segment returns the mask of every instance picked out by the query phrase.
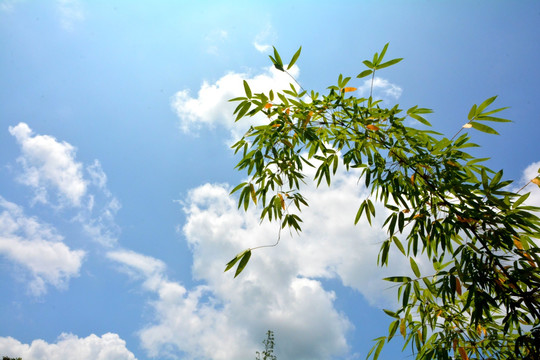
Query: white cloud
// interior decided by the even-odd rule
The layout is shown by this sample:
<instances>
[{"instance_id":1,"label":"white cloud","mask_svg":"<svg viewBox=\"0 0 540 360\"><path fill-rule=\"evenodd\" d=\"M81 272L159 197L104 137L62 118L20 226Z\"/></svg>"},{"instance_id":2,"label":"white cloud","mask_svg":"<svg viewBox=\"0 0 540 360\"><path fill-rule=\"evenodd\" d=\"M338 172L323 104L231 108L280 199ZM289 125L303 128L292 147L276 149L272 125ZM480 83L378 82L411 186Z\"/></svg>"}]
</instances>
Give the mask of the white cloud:
<instances>
[{"instance_id":1,"label":"white cloud","mask_svg":"<svg viewBox=\"0 0 540 360\"><path fill-rule=\"evenodd\" d=\"M117 334L111 333L104 334L100 337L96 335L92 334L85 338L79 338L75 335L63 333L58 339L56 343L49 344L43 340L35 340L30 344L24 344L17 340L11 337L0 337L0 353L13 358L20 357L25 360L63 360L67 359L88 360L135 360L135 355L126 348L126 342L120 338Z\"/></svg>"},{"instance_id":2,"label":"white cloud","mask_svg":"<svg viewBox=\"0 0 540 360\"><path fill-rule=\"evenodd\" d=\"M253 93L261 92L278 91L289 88L292 79L285 73L277 70L273 67L268 67L260 74L253 76L241 73L231 73L227 74L212 84L205 81L198 92L197 97L191 97L189 90L183 90L176 93L172 98L171 105L180 119L180 128L185 132L195 131L203 126L213 127L215 125L220 125L231 131L231 138L237 138L247 130L253 123L245 119L235 124L234 110L238 103L229 102L230 98L245 96L243 80L248 82ZM299 76L299 68L294 65L289 72L295 77ZM263 121L262 117L253 121Z\"/></svg>"},{"instance_id":3,"label":"white cloud","mask_svg":"<svg viewBox=\"0 0 540 360\"><path fill-rule=\"evenodd\" d=\"M332 307L334 294L324 290L318 281L300 277L289 276L281 280L273 278L272 273L257 279L260 273L234 279L223 273L223 262L218 263L210 285L202 285L189 290L177 283L166 279L164 263L150 257L127 251L109 253L108 257L123 265L130 275L144 280L144 288L155 293L158 298L151 303L155 310L155 321L141 330L139 334L143 346L151 357L173 357L178 350L186 354L186 359L235 359L252 357L267 329L272 327L279 335L279 354L285 354L285 358L306 359L323 359L346 350L345 333L350 326L347 320ZM226 254L234 250L230 242Z\"/></svg>"},{"instance_id":4,"label":"white cloud","mask_svg":"<svg viewBox=\"0 0 540 360\"><path fill-rule=\"evenodd\" d=\"M253 44L257 51L258 51L262 53L266 53L272 50L272 46L268 44L261 44L256 41L255 40Z\"/></svg>"},{"instance_id":5,"label":"white cloud","mask_svg":"<svg viewBox=\"0 0 540 360\"><path fill-rule=\"evenodd\" d=\"M22 173L16 180L32 188L34 192L33 203L40 203L58 208L72 207L78 210L78 213L72 218L80 223L84 231L89 237L103 245L110 246L116 243L120 230L115 221L116 212L121 208L120 203L107 188L107 177L98 159L85 168L90 178L85 178L82 163L76 161L75 147L65 141L61 142L48 135L34 135L30 127L24 122L9 128L9 132L14 136L21 147L22 154L18 159L22 169ZM58 201L53 203L50 198L51 193L55 194Z\"/></svg>"},{"instance_id":6,"label":"white cloud","mask_svg":"<svg viewBox=\"0 0 540 360\"><path fill-rule=\"evenodd\" d=\"M0 10L7 12L12 12L14 9L17 3L18 3L24 0L4 0L0 2Z\"/></svg>"},{"instance_id":7,"label":"white cloud","mask_svg":"<svg viewBox=\"0 0 540 360\"><path fill-rule=\"evenodd\" d=\"M533 179L540 175L539 171L540 167L540 161L531 164L524 170L522 175L521 184L523 185L529 183L521 192L521 194L524 194L530 191L530 195L526 202L527 205L540 207L540 187L536 184L529 182Z\"/></svg>"},{"instance_id":8,"label":"white cloud","mask_svg":"<svg viewBox=\"0 0 540 360\"><path fill-rule=\"evenodd\" d=\"M373 80L373 99L380 99L388 101L397 100L401 96L402 92L402 88L392 83L385 79L376 76ZM366 79L362 85L358 89L360 96L368 97L370 94L372 86L372 82L371 79Z\"/></svg>"},{"instance_id":9,"label":"white cloud","mask_svg":"<svg viewBox=\"0 0 540 360\"><path fill-rule=\"evenodd\" d=\"M7 201L0 196L0 254L2 254L22 268L26 268L30 273L31 280L28 286L31 293L38 295L45 293L47 284L60 288L64 288L71 277L77 277L86 252L79 250L72 250L62 242L62 237L56 233L55 229L38 221L34 218L26 217L20 207Z\"/></svg>"},{"instance_id":10,"label":"white cloud","mask_svg":"<svg viewBox=\"0 0 540 360\"><path fill-rule=\"evenodd\" d=\"M60 17L60 23L63 29L68 31L72 31L77 23L84 21L85 17L84 11L82 6L79 0L57 0L57 9L59 13Z\"/></svg>"},{"instance_id":11,"label":"white cloud","mask_svg":"<svg viewBox=\"0 0 540 360\"><path fill-rule=\"evenodd\" d=\"M260 32L256 35L253 44L257 51L262 52L260 53L265 53L269 52L273 47L267 43L276 43L277 36L271 24L267 24L267 26Z\"/></svg>"},{"instance_id":12,"label":"white cloud","mask_svg":"<svg viewBox=\"0 0 540 360\"><path fill-rule=\"evenodd\" d=\"M183 204L187 217L183 232L193 252L193 277L204 284L191 289L167 279L165 265L159 260L129 251L108 253L109 258L123 265L123 269L132 277L142 279L144 288L158 296L151 303L155 311L155 320L140 331L141 341L149 356L166 357L180 350L189 358L227 359L252 357L267 329L275 330L279 347L277 351L278 357L300 359L327 359L347 352L346 335L353 325L334 306L335 294L325 289L320 280L324 278L338 278L347 286L357 289L373 304L383 306L395 302L395 289L381 279L386 276L411 273L408 262L394 253L391 268L377 268L376 261L381 241L387 238L381 229L385 210L378 205L378 216L371 228L363 219L356 228L353 223L356 210L366 193L357 183L359 173L338 171L332 188L306 186L305 193L310 201L310 207L302 212L304 233L300 236L292 236L284 230L278 247L255 251L247 268L236 280L231 273L223 273L225 264L237 253L249 247L274 243L278 235L277 223L261 223L255 210L243 212L229 195L230 188L226 185L206 184L190 191Z\"/></svg>"},{"instance_id":13,"label":"white cloud","mask_svg":"<svg viewBox=\"0 0 540 360\"><path fill-rule=\"evenodd\" d=\"M10 126L9 131L21 146L22 154L18 159L24 172L18 179L20 182L33 188L35 192L35 202L48 203L49 188L54 188L61 203L79 207L82 198L85 194L87 189L87 183L83 178L82 165L75 161L75 148L67 142L59 142L53 137L46 135L34 135L28 124L20 123L14 127Z\"/></svg>"}]
</instances>

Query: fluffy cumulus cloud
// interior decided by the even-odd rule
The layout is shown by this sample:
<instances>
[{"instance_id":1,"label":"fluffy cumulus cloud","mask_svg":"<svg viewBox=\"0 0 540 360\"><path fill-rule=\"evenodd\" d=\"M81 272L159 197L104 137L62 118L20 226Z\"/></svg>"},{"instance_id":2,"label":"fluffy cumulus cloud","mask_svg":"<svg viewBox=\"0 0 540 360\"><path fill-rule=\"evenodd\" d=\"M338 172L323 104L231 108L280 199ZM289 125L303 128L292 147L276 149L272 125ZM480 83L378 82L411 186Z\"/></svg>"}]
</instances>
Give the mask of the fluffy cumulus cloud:
<instances>
[{"instance_id":1,"label":"fluffy cumulus cloud","mask_svg":"<svg viewBox=\"0 0 540 360\"><path fill-rule=\"evenodd\" d=\"M196 98L192 96L189 90L181 90L174 95L171 102L172 107L180 119L180 128L185 132L195 131L203 126L213 127L219 125L231 130L231 138L236 138L253 124L245 120L235 124L233 113L238 103L228 102L232 98L245 96L243 80L248 82L253 93L260 92L278 91L289 88L289 84L292 80L288 75L269 66L260 74L252 76L248 74L230 72L212 84L204 82L198 92ZM299 74L299 69L296 65L288 71L296 78ZM261 121L260 118L253 121Z\"/></svg>"},{"instance_id":2,"label":"fluffy cumulus cloud","mask_svg":"<svg viewBox=\"0 0 540 360\"><path fill-rule=\"evenodd\" d=\"M60 288L65 287L70 278L78 276L86 252L79 250L72 250L62 242L62 238L51 226L41 223L34 218L25 216L22 209L18 206L0 197L0 253L22 268L27 269L30 274L29 291L35 295L40 295L46 292L47 284Z\"/></svg>"},{"instance_id":3,"label":"fluffy cumulus cloud","mask_svg":"<svg viewBox=\"0 0 540 360\"><path fill-rule=\"evenodd\" d=\"M85 338L80 338L71 334L63 334L58 338L56 343L50 344L42 340L35 340L30 344L24 344L17 340L11 337L0 337L0 353L6 356L15 358L20 357L25 360L63 360L67 359L90 360L135 360L135 355L126 348L126 342L120 338L117 334L107 333L100 337L93 334Z\"/></svg>"},{"instance_id":4,"label":"fluffy cumulus cloud","mask_svg":"<svg viewBox=\"0 0 540 360\"><path fill-rule=\"evenodd\" d=\"M397 85L392 83L385 79L379 77L375 77L372 84L371 78L365 80L363 84L358 89L360 96L368 97L373 89L373 93L372 95L374 99L380 99L388 101L393 101L398 100L402 93L402 88Z\"/></svg>"},{"instance_id":5,"label":"fluffy cumulus cloud","mask_svg":"<svg viewBox=\"0 0 540 360\"><path fill-rule=\"evenodd\" d=\"M172 357L180 351L185 354L185 358L231 359L252 357L269 325L279 333L280 352L287 358L304 359L323 359L346 349L344 333L350 326L347 320L332 307L333 294L324 290L319 282L301 277L289 277L283 281L260 278L258 272L244 278L231 279L223 275L223 263L219 264L220 279L216 277L210 285L201 285L189 290L177 283L167 279L164 266L160 261L143 255L127 251L109 253L109 257L119 263L130 275L143 279L144 288L155 293L157 298L152 302L155 312L155 321L144 328L139 333L143 346L151 357ZM217 282L223 282L217 289Z\"/></svg>"},{"instance_id":6,"label":"fluffy cumulus cloud","mask_svg":"<svg viewBox=\"0 0 540 360\"><path fill-rule=\"evenodd\" d=\"M304 190L311 206L302 212L304 233L299 236L283 230L278 247L255 250L247 269L235 280L232 273L223 273L225 263L237 253L247 248L276 243L280 228L274 223L261 223L256 210L243 212L229 195L230 186L222 184L206 184L190 191L183 204L187 217L183 232L193 252L193 277L203 285L189 289L167 278L165 264L156 259L129 251L110 252L108 256L132 277L141 280L144 288L153 294L154 321L143 328L139 333L143 346L150 356L168 357L180 351L189 358L229 359L252 357L267 329L275 330L279 345L278 357L300 359L327 359L345 353L348 348L346 337L352 326L346 316L337 310L334 303L337 295L324 287L322 279L336 278L359 291L375 306L389 305L395 298L395 292L381 279L385 276L410 273L409 264L393 252L392 268L377 269L376 261L380 243L386 236L381 229L385 209L378 207L379 216L371 228L363 219L358 226L352 226L358 205L366 195L365 189L357 183L359 173L339 171L331 188L307 186Z\"/></svg>"},{"instance_id":7,"label":"fluffy cumulus cloud","mask_svg":"<svg viewBox=\"0 0 540 360\"><path fill-rule=\"evenodd\" d=\"M87 183L84 179L81 163L75 161L75 148L68 143L58 141L53 137L46 135L34 135L27 123L19 123L18 125L9 127L10 134L14 136L21 147L22 154L18 159L24 171L19 178L20 182L33 188L35 192L35 202L48 203L49 189L54 189L61 203L78 207L87 190Z\"/></svg>"}]
</instances>

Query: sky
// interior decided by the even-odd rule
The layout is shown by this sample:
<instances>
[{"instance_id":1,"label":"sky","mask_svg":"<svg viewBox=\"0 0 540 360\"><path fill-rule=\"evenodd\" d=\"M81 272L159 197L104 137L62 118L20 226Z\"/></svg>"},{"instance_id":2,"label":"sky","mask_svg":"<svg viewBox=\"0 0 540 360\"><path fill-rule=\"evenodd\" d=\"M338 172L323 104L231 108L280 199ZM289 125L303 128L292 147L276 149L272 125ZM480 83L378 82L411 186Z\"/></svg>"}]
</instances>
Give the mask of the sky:
<instances>
[{"instance_id":1,"label":"sky","mask_svg":"<svg viewBox=\"0 0 540 360\"><path fill-rule=\"evenodd\" d=\"M268 56L275 45L285 61L302 45L302 55L291 72L304 88L321 92L336 82L339 74L353 77L364 69L362 63L389 42L387 58L404 57L404 61L377 74L373 93L386 104L406 108L417 105L435 110L429 117L434 129L450 136L464 125L471 106L497 94L496 107L508 106L503 115L514 123L495 125L501 136L485 135L469 129L473 141L481 145L473 155L490 158L487 164L520 187L537 174L540 164L539 145L540 1L508 1L164 1L0 0L0 293L0 355L32 360L87 359L254 359L267 330L275 331L277 359L364 359L376 337L386 335L391 320L381 310L395 306L395 290L381 278L410 272L407 259L392 254L389 268L377 268L376 257L385 233L381 228L385 216L378 216L371 227L365 221L353 226L356 209L366 194L355 173L339 169L332 187L305 185L310 207L303 211L304 232L300 235L283 234L279 246L254 252L247 269L238 277L223 272L226 263L243 249L274 242L279 231L274 223L260 223L256 209L239 210L230 190L247 176L233 169L239 160L229 147L250 125L233 119L234 105L227 100L243 94L242 80L247 80L255 91L287 88L291 78L271 68ZM381 354L382 359L410 359L411 352L396 337ZM540 205L539 190L528 186L530 204ZM360 97L368 88L363 79L352 79Z\"/></svg>"}]
</instances>

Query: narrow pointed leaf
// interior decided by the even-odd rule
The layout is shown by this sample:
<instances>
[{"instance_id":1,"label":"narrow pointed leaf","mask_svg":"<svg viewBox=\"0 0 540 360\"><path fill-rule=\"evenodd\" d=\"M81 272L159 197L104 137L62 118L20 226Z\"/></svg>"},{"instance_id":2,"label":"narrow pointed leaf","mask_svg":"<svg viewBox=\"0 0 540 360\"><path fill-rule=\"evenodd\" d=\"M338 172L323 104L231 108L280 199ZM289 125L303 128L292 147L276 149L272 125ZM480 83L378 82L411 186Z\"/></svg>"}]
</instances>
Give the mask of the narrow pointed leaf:
<instances>
[{"instance_id":1,"label":"narrow pointed leaf","mask_svg":"<svg viewBox=\"0 0 540 360\"><path fill-rule=\"evenodd\" d=\"M497 131L490 127L486 125L479 123L475 122L471 122L472 127L477 130L487 133L492 134L499 135L499 133Z\"/></svg>"},{"instance_id":2,"label":"narrow pointed leaf","mask_svg":"<svg viewBox=\"0 0 540 360\"><path fill-rule=\"evenodd\" d=\"M241 259L234 276L235 278L243 271L247 264L251 256L251 249L248 249L244 254Z\"/></svg>"},{"instance_id":3,"label":"narrow pointed leaf","mask_svg":"<svg viewBox=\"0 0 540 360\"><path fill-rule=\"evenodd\" d=\"M290 62L289 63L287 70L289 70L295 63L299 57L301 52L302 47L300 45L300 47L294 55Z\"/></svg>"}]
</instances>

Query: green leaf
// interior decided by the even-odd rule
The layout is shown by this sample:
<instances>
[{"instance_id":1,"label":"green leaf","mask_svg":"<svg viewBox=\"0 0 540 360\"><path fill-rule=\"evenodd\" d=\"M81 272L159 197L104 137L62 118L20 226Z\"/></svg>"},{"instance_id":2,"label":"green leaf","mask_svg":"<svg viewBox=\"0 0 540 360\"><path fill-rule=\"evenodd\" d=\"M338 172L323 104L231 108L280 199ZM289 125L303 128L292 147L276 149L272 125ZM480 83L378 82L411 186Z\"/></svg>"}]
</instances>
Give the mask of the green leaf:
<instances>
[{"instance_id":1,"label":"green leaf","mask_svg":"<svg viewBox=\"0 0 540 360\"><path fill-rule=\"evenodd\" d=\"M470 122L473 128L482 132L492 134L499 135L499 133L497 131L490 127L486 125L480 123L474 122Z\"/></svg>"},{"instance_id":2,"label":"green leaf","mask_svg":"<svg viewBox=\"0 0 540 360\"><path fill-rule=\"evenodd\" d=\"M386 43L384 47L383 48L383 49L378 57L378 61L380 64L380 62L383 58L386 52L389 45L389 43Z\"/></svg>"},{"instance_id":3,"label":"green leaf","mask_svg":"<svg viewBox=\"0 0 540 360\"><path fill-rule=\"evenodd\" d=\"M364 63L363 64L367 67L371 69L374 69L375 68L373 63L367 60L366 60L362 62Z\"/></svg>"},{"instance_id":4,"label":"green leaf","mask_svg":"<svg viewBox=\"0 0 540 360\"><path fill-rule=\"evenodd\" d=\"M243 271L247 264L251 256L251 249L248 249L244 254L241 259L234 276L235 278Z\"/></svg>"},{"instance_id":5,"label":"green leaf","mask_svg":"<svg viewBox=\"0 0 540 360\"><path fill-rule=\"evenodd\" d=\"M418 267L416 263L412 257L408 259L410 259L410 263L411 269L412 269L414 273L417 278L420 278L421 275Z\"/></svg>"},{"instance_id":6,"label":"green leaf","mask_svg":"<svg viewBox=\"0 0 540 360\"><path fill-rule=\"evenodd\" d=\"M359 75L358 73L357 78L362 78L372 74L373 72L373 70L366 70L362 71Z\"/></svg>"},{"instance_id":7,"label":"green leaf","mask_svg":"<svg viewBox=\"0 0 540 360\"><path fill-rule=\"evenodd\" d=\"M248 99L252 97L252 93L250 88L246 80L243 80L243 83L245 91L246 94Z\"/></svg>"},{"instance_id":8,"label":"green leaf","mask_svg":"<svg viewBox=\"0 0 540 360\"><path fill-rule=\"evenodd\" d=\"M247 184L244 182L242 183L241 183L234 188L229 194L231 195L237 191L241 188L245 186Z\"/></svg>"},{"instance_id":9,"label":"green leaf","mask_svg":"<svg viewBox=\"0 0 540 360\"><path fill-rule=\"evenodd\" d=\"M226 267L224 271L225 272L229 270L244 256L246 252L250 251L250 249L247 249L242 252L238 254L230 261L226 264Z\"/></svg>"},{"instance_id":10,"label":"green leaf","mask_svg":"<svg viewBox=\"0 0 540 360\"><path fill-rule=\"evenodd\" d=\"M273 47L274 51L274 65L276 68L277 69L281 71L284 71L282 59L281 58L275 47Z\"/></svg>"},{"instance_id":11,"label":"green leaf","mask_svg":"<svg viewBox=\"0 0 540 360\"><path fill-rule=\"evenodd\" d=\"M299 57L301 52L302 47L300 45L300 47L294 55L289 64L287 68L288 71L295 63Z\"/></svg>"},{"instance_id":12,"label":"green leaf","mask_svg":"<svg viewBox=\"0 0 540 360\"><path fill-rule=\"evenodd\" d=\"M379 70L393 65L399 63L404 58L397 58L376 66L375 69Z\"/></svg>"},{"instance_id":13,"label":"green leaf","mask_svg":"<svg viewBox=\"0 0 540 360\"><path fill-rule=\"evenodd\" d=\"M416 120L425 125L430 126L432 125L424 118L420 116L413 113L410 114L408 114L410 117Z\"/></svg>"},{"instance_id":14,"label":"green leaf","mask_svg":"<svg viewBox=\"0 0 540 360\"><path fill-rule=\"evenodd\" d=\"M478 107L476 111L477 114L481 114L484 109L491 104L492 104L497 97L498 96L494 96L486 100L481 104Z\"/></svg>"},{"instance_id":15,"label":"green leaf","mask_svg":"<svg viewBox=\"0 0 540 360\"><path fill-rule=\"evenodd\" d=\"M383 280L391 282L396 282L407 283L411 281L411 278L406 276L395 276L391 277L388 277L383 279Z\"/></svg>"},{"instance_id":16,"label":"green leaf","mask_svg":"<svg viewBox=\"0 0 540 360\"><path fill-rule=\"evenodd\" d=\"M393 237L393 241L403 255L406 255L405 249L400 241L397 237Z\"/></svg>"},{"instance_id":17,"label":"green leaf","mask_svg":"<svg viewBox=\"0 0 540 360\"><path fill-rule=\"evenodd\" d=\"M517 208L520 205L530 196L530 193L527 193L523 195L517 200L513 203L512 208L513 209Z\"/></svg>"},{"instance_id":18,"label":"green leaf","mask_svg":"<svg viewBox=\"0 0 540 360\"><path fill-rule=\"evenodd\" d=\"M468 115L468 119L469 121L473 119L473 118L476 114L477 106L475 103L471 108L471 109Z\"/></svg>"}]
</instances>

